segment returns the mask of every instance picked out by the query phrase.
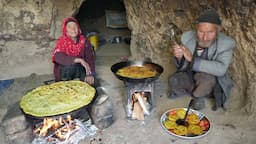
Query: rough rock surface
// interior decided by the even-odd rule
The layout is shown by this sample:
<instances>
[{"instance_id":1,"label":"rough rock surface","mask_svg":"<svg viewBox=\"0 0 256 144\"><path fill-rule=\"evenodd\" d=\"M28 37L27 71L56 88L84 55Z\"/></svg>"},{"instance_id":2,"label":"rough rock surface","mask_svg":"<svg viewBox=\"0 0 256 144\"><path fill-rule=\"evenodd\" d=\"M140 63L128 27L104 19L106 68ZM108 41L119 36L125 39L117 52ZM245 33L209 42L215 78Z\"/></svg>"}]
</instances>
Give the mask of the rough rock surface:
<instances>
[{"instance_id":1,"label":"rough rock surface","mask_svg":"<svg viewBox=\"0 0 256 144\"><path fill-rule=\"evenodd\" d=\"M166 35L171 34L171 29L173 29L177 38L178 38L181 31L193 29L195 19L200 13L202 11L207 8L212 7L216 8L223 22L223 30L237 41L237 46L234 52L233 60L229 71L235 84L232 93L228 106L233 110L239 110L241 109L253 115L256 109L255 105L256 97L255 95L256 91L256 83L255 79L256 63L255 57L256 53L255 49L255 36L256 13L255 9L256 5L255 1L251 0L225 1L223 0L214 2L209 0L205 0L201 1L195 0L186 1L182 0L171 0L167 1L163 0L155 1L140 1L126 0L125 2L129 27L132 31L131 51L134 58L136 59L140 59L144 57L150 57L155 61L163 65L165 69L166 76L174 72L174 67L171 60L172 52L170 45L172 41Z\"/></svg>"},{"instance_id":2,"label":"rough rock surface","mask_svg":"<svg viewBox=\"0 0 256 144\"><path fill-rule=\"evenodd\" d=\"M28 76L32 73L43 74L47 74L52 73L51 52L55 44L55 40L61 33L61 24L64 17L71 16L75 15L81 4L83 0L37 0L0 0L0 66L1 64L0 71L0 79L8 79L12 78Z\"/></svg>"}]
</instances>

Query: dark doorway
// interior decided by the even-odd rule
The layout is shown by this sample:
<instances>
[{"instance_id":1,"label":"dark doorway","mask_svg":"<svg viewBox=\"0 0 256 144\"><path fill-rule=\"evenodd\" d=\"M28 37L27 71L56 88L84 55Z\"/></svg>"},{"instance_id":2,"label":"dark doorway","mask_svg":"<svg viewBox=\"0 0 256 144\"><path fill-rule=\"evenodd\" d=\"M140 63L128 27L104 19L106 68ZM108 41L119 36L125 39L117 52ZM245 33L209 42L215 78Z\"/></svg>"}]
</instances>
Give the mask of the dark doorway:
<instances>
[{"instance_id":1,"label":"dark doorway","mask_svg":"<svg viewBox=\"0 0 256 144\"><path fill-rule=\"evenodd\" d=\"M95 49L96 53L96 65L110 65L124 57L130 57L130 37L131 33L127 26L125 8L124 4L122 0L86 0L81 6L76 16L75 16L78 20L81 26L83 32L88 38L93 35L97 35L98 42Z\"/></svg>"}]
</instances>

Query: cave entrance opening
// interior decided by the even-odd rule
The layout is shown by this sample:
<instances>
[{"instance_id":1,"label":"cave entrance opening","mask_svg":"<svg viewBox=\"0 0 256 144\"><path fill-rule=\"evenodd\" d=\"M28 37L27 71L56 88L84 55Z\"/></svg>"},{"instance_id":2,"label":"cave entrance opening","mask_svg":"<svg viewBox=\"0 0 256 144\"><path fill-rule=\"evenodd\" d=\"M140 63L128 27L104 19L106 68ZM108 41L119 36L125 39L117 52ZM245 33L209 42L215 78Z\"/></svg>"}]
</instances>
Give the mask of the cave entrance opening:
<instances>
[{"instance_id":1,"label":"cave entrance opening","mask_svg":"<svg viewBox=\"0 0 256 144\"><path fill-rule=\"evenodd\" d=\"M126 58L130 56L130 46L131 32L127 26L126 14L125 10L125 6L122 0L85 0L82 4L78 12L75 16L78 20L81 26L82 31L84 35L91 39L91 43L95 46L96 58L96 65L110 65L119 60L123 58Z\"/></svg>"}]
</instances>

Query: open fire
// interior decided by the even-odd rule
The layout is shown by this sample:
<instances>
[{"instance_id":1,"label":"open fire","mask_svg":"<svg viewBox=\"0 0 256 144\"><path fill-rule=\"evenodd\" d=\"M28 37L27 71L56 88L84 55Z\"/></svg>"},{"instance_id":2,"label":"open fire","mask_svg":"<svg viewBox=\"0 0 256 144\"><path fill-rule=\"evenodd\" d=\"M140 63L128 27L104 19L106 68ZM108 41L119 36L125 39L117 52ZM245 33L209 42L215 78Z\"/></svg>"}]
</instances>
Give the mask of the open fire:
<instances>
[{"instance_id":1,"label":"open fire","mask_svg":"<svg viewBox=\"0 0 256 144\"><path fill-rule=\"evenodd\" d=\"M134 119L140 120L144 120L144 115L150 115L150 110L151 106L149 102L148 96L146 96L150 94L151 93L140 92L136 92L132 94L132 101L129 101L128 106L129 110L131 113L131 118Z\"/></svg>"},{"instance_id":2,"label":"open fire","mask_svg":"<svg viewBox=\"0 0 256 144\"><path fill-rule=\"evenodd\" d=\"M150 115L150 112L155 105L154 98L154 82L137 83L127 82L125 84L127 88L127 96L126 107L127 117L133 119L140 120L144 120L146 115Z\"/></svg>"},{"instance_id":3,"label":"open fire","mask_svg":"<svg viewBox=\"0 0 256 144\"><path fill-rule=\"evenodd\" d=\"M44 118L43 123L38 124L34 130L34 133L40 137L46 137L49 142L56 141L56 140L60 141L64 141L68 139L72 133L76 132L80 127L79 126L75 121L73 121L71 116L69 115L68 114L66 118L60 117L58 119L50 118Z\"/></svg>"},{"instance_id":4,"label":"open fire","mask_svg":"<svg viewBox=\"0 0 256 144\"><path fill-rule=\"evenodd\" d=\"M35 127L33 131L36 136L34 143L61 143L78 143L79 141L87 136L91 136L95 134L97 129L95 126L91 125L91 123L90 122L86 124L82 123L80 120L76 119L72 119L71 115L67 115L66 117L52 118L48 117L44 118L43 122L40 123L35 125Z\"/></svg>"},{"instance_id":5,"label":"open fire","mask_svg":"<svg viewBox=\"0 0 256 144\"><path fill-rule=\"evenodd\" d=\"M48 139L48 141L54 141L57 139L61 141L63 141L69 138L69 136L80 128L75 121L73 121L70 115L67 115L67 118L59 117L59 119L49 118L44 118L43 123L37 124L40 126L36 126L35 130L34 128L34 133L41 137L47 137Z\"/></svg>"}]
</instances>

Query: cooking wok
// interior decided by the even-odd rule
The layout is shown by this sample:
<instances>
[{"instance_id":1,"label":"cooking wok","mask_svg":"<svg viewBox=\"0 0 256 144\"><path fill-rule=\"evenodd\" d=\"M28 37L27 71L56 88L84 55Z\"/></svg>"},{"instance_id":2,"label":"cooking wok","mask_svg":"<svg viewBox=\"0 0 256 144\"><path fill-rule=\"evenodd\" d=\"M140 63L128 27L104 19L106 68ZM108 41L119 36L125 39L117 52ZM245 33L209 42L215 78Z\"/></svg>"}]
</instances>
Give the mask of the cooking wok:
<instances>
[{"instance_id":1,"label":"cooking wok","mask_svg":"<svg viewBox=\"0 0 256 144\"><path fill-rule=\"evenodd\" d=\"M145 83L154 81L154 80L158 79L158 78L162 73L164 69L163 68L163 67L155 63L146 61L123 61L125 62L120 62L115 64L111 66L111 70L117 78L125 82L141 83ZM155 76L146 78L131 78L122 76L117 74L117 72L118 70L129 66L136 66L147 67L151 69L156 71L157 72Z\"/></svg>"}]
</instances>

